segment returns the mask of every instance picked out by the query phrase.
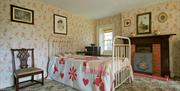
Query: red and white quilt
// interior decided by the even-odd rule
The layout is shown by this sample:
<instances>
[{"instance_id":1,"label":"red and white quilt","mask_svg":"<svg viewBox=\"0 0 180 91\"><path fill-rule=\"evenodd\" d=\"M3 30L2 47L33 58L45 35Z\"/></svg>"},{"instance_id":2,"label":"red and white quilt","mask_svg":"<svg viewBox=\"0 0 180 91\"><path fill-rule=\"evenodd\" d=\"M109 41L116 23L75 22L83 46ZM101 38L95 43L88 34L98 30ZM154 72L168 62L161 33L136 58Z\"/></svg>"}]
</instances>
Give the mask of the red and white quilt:
<instances>
[{"instance_id":1,"label":"red and white quilt","mask_svg":"<svg viewBox=\"0 0 180 91\"><path fill-rule=\"evenodd\" d=\"M77 56L72 56L67 58L65 57L53 57L50 62L48 71L49 77L66 85L68 85L74 88L78 89L82 91L109 91L111 90L112 82L111 72L113 71L111 70L112 64L112 58L108 57L110 58L87 56L79 56L75 55Z\"/></svg>"}]
</instances>

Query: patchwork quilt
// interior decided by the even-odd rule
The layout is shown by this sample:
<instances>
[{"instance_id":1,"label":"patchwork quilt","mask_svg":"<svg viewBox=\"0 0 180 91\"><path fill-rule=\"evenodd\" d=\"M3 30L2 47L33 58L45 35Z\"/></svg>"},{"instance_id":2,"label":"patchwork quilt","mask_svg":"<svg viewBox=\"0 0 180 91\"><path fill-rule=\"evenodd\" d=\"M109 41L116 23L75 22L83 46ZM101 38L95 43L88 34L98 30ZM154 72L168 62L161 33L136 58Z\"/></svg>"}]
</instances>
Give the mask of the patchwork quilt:
<instances>
[{"instance_id":1,"label":"patchwork quilt","mask_svg":"<svg viewBox=\"0 0 180 91\"><path fill-rule=\"evenodd\" d=\"M51 58L48 70L49 74L48 72L50 78L55 80L64 84L72 87L82 91L111 91L112 83L113 83L112 74L112 58L110 57L103 57L85 56L79 56L75 55L77 56L65 57L53 57Z\"/></svg>"}]
</instances>

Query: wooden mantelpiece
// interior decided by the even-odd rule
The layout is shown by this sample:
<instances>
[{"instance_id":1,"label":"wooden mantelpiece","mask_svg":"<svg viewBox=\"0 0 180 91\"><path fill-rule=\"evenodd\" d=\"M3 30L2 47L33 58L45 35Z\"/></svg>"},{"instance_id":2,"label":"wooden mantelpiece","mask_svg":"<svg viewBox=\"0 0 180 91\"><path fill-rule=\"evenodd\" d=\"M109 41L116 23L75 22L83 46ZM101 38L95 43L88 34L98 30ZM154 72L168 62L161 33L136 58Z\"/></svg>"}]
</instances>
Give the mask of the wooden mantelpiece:
<instances>
[{"instance_id":1,"label":"wooden mantelpiece","mask_svg":"<svg viewBox=\"0 0 180 91\"><path fill-rule=\"evenodd\" d=\"M165 34L163 35L152 35L140 36L130 37L132 45L133 44L147 44L152 43L150 44L155 43L163 43L163 44L167 42L168 46L169 46L169 37L177 34ZM169 47L167 48L169 49Z\"/></svg>"},{"instance_id":2,"label":"wooden mantelpiece","mask_svg":"<svg viewBox=\"0 0 180 91\"><path fill-rule=\"evenodd\" d=\"M151 37L166 37L164 36L169 37L177 34L166 34L156 35L150 34L152 35L140 35L132 37L129 38L138 38Z\"/></svg>"},{"instance_id":3,"label":"wooden mantelpiece","mask_svg":"<svg viewBox=\"0 0 180 91\"><path fill-rule=\"evenodd\" d=\"M166 34L162 35L152 35L140 36L130 37L132 45L154 45L158 44L161 46L159 47L160 53L156 53L155 57L156 56L160 55L160 62L159 66L160 64L159 69L160 69L159 76L165 77L163 76L168 76L170 75L169 66L170 65L169 62L169 40L170 36L177 35L175 34ZM155 72L156 70L157 69L158 69L156 65L154 69ZM156 61L155 64L157 64ZM132 60L133 62L133 57Z\"/></svg>"}]
</instances>

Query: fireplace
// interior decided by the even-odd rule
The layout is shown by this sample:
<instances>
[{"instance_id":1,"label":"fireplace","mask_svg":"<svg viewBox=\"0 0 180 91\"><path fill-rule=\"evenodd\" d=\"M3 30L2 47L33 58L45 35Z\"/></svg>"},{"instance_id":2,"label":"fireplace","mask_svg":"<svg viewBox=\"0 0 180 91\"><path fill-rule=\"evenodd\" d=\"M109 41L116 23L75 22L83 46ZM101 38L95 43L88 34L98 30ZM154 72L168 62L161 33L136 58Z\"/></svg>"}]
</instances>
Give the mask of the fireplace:
<instances>
[{"instance_id":1,"label":"fireplace","mask_svg":"<svg viewBox=\"0 0 180 91\"><path fill-rule=\"evenodd\" d=\"M150 45L137 45L135 51L134 58L134 62L133 67L134 71L138 72L149 73L147 74L152 74L152 46Z\"/></svg>"},{"instance_id":2,"label":"fireplace","mask_svg":"<svg viewBox=\"0 0 180 91\"><path fill-rule=\"evenodd\" d=\"M142 36L130 37L132 46L131 47L132 57L131 61L133 68L134 71L137 72L154 75L163 77L168 76L170 75L169 66L169 37L175 34L168 34L166 35L156 35Z\"/></svg>"}]
</instances>

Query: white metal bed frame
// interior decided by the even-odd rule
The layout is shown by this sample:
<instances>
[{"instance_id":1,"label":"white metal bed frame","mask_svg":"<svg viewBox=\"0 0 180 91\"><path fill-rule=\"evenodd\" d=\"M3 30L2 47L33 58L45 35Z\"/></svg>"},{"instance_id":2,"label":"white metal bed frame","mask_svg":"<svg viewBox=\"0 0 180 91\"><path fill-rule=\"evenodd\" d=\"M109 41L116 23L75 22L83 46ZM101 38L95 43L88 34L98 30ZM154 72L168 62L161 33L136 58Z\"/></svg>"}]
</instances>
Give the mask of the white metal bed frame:
<instances>
[{"instance_id":1,"label":"white metal bed frame","mask_svg":"<svg viewBox=\"0 0 180 91\"><path fill-rule=\"evenodd\" d=\"M127 37L119 36L115 36L113 40L113 50L112 54L113 60L113 76L114 82L113 91L121 85L126 81L129 79L130 82L132 82L133 78L133 72L131 64L131 42L129 38ZM126 73L122 72L128 67L130 73L129 74L129 75L124 78L123 79L123 75ZM117 43L118 38L119 39L122 40L119 42L123 42L123 40L127 41L129 43L127 44L122 43L122 44ZM128 61L126 61L122 62L121 58L122 59L123 58L128 58Z\"/></svg>"},{"instance_id":2,"label":"white metal bed frame","mask_svg":"<svg viewBox=\"0 0 180 91\"><path fill-rule=\"evenodd\" d=\"M50 35L48 39L48 60L47 67L46 71L47 69L47 74L46 79L48 76L48 70L50 59L52 56L60 56L56 54L58 54L66 52L72 52L75 50L70 50L73 44L73 39L71 37L67 36L66 37L62 36L58 36Z\"/></svg>"},{"instance_id":3,"label":"white metal bed frame","mask_svg":"<svg viewBox=\"0 0 180 91\"><path fill-rule=\"evenodd\" d=\"M113 83L112 88L111 90L113 91L121 85L126 81L129 80L131 83L133 79L133 73L131 63L131 43L129 38L127 37L119 36L115 36L113 40L113 45L112 56L113 64L112 62L113 70L112 69L113 75L112 74ZM55 36L50 36L48 40L48 56L47 73L47 77L48 75L48 69L50 58L52 55L56 55L57 53L64 52L73 52L74 50L73 51L69 50L73 45L73 39L69 37ZM129 70L129 74L127 75L127 71L126 73L125 71L124 73L125 69L127 69ZM125 58L128 58L128 61L123 61L121 60ZM126 44L122 43L123 41L121 40L126 40L127 42ZM117 43L119 39L121 43ZM125 75L126 75L128 76L122 77Z\"/></svg>"}]
</instances>

